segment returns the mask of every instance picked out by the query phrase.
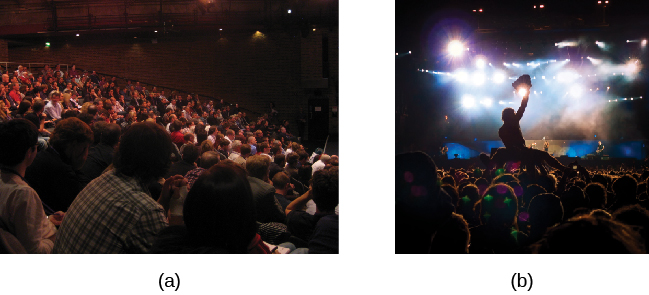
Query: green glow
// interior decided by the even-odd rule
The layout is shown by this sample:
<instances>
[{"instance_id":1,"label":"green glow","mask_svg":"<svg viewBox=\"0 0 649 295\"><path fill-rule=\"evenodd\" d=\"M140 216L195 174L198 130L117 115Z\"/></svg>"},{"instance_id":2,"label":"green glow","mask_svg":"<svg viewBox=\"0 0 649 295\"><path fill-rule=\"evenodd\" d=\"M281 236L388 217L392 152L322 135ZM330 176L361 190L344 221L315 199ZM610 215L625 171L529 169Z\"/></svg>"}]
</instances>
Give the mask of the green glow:
<instances>
[{"instance_id":1,"label":"green glow","mask_svg":"<svg viewBox=\"0 0 649 295\"><path fill-rule=\"evenodd\" d=\"M468 203L470 202L470 198L468 196L464 196L461 200L464 202L462 203Z\"/></svg>"},{"instance_id":2,"label":"green glow","mask_svg":"<svg viewBox=\"0 0 649 295\"><path fill-rule=\"evenodd\" d=\"M516 241L517 243L518 241L518 231L514 229L513 229L511 233L511 234L514 238Z\"/></svg>"},{"instance_id":3,"label":"green glow","mask_svg":"<svg viewBox=\"0 0 649 295\"><path fill-rule=\"evenodd\" d=\"M502 169L497 169L496 172L496 176L499 176L505 173L505 170L501 168Z\"/></svg>"},{"instance_id":4,"label":"green glow","mask_svg":"<svg viewBox=\"0 0 649 295\"><path fill-rule=\"evenodd\" d=\"M50 42L46 42L45 44L46 46L50 46Z\"/></svg>"},{"instance_id":5,"label":"green glow","mask_svg":"<svg viewBox=\"0 0 649 295\"><path fill-rule=\"evenodd\" d=\"M509 207L511 204L512 199L511 201L511 199L506 197L504 201L505 204Z\"/></svg>"},{"instance_id":6,"label":"green glow","mask_svg":"<svg viewBox=\"0 0 649 295\"><path fill-rule=\"evenodd\" d=\"M485 196L484 199L486 202L490 202L493 201L493 197L492 196L488 194L488 195Z\"/></svg>"}]
</instances>

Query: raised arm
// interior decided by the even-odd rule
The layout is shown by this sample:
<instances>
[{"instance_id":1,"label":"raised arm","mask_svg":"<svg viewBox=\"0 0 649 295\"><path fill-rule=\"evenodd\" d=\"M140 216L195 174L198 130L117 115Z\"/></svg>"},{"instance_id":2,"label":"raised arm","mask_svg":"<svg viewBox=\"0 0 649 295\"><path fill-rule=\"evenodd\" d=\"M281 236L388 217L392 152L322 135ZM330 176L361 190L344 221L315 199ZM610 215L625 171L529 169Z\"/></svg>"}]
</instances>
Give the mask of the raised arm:
<instances>
[{"instance_id":1,"label":"raised arm","mask_svg":"<svg viewBox=\"0 0 649 295\"><path fill-rule=\"evenodd\" d=\"M521 105L516 113L517 120L519 120L519 122L523 115L528 102L529 96L529 89L527 93L523 98L521 104Z\"/></svg>"}]
</instances>

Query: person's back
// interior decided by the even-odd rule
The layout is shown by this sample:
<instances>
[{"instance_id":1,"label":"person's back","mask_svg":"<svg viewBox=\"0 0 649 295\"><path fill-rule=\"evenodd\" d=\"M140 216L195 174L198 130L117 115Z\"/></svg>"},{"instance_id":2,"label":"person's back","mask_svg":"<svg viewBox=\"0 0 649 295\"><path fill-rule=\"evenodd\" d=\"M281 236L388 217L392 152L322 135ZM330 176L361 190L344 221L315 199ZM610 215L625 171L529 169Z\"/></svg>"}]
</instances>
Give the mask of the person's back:
<instances>
[{"instance_id":1,"label":"person's back","mask_svg":"<svg viewBox=\"0 0 649 295\"><path fill-rule=\"evenodd\" d=\"M34 254L51 252L56 234L56 229L54 225L45 215L41 201L36 191L27 184L22 176L26 167L30 165L36 154L37 130L35 125L24 119L16 119L0 125L0 164L2 168L0 175L0 228L14 236L18 241L26 253ZM12 249L3 249L9 251Z\"/></svg>"},{"instance_id":2,"label":"person's back","mask_svg":"<svg viewBox=\"0 0 649 295\"><path fill-rule=\"evenodd\" d=\"M153 199L146 186L160 178L169 167L172 144L168 134L161 126L148 122L133 124L123 135L115 155L114 170L104 173L88 185L77 197L70 207L61 226L53 251L55 253L146 253L151 246L156 235L168 225L164 207Z\"/></svg>"}]
</instances>

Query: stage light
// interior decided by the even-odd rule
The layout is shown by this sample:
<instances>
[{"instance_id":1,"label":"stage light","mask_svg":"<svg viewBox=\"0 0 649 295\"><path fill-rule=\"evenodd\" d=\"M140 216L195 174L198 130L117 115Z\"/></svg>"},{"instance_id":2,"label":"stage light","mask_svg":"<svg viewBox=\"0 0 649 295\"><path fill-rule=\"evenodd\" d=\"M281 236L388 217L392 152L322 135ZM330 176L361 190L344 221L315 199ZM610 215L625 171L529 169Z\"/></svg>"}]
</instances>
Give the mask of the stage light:
<instances>
[{"instance_id":1,"label":"stage light","mask_svg":"<svg viewBox=\"0 0 649 295\"><path fill-rule=\"evenodd\" d=\"M631 40L626 40L627 43L631 42L629 41Z\"/></svg>"},{"instance_id":2,"label":"stage light","mask_svg":"<svg viewBox=\"0 0 649 295\"><path fill-rule=\"evenodd\" d=\"M537 94L536 90L535 92L534 90L534 94Z\"/></svg>"},{"instance_id":3,"label":"stage light","mask_svg":"<svg viewBox=\"0 0 649 295\"><path fill-rule=\"evenodd\" d=\"M540 9L544 8L544 5L540 5L539 8L542 8Z\"/></svg>"},{"instance_id":4,"label":"stage light","mask_svg":"<svg viewBox=\"0 0 649 295\"><path fill-rule=\"evenodd\" d=\"M529 89L528 89L524 87L519 87L517 92L519 96L524 97L524 96L529 94Z\"/></svg>"},{"instance_id":5,"label":"stage light","mask_svg":"<svg viewBox=\"0 0 649 295\"><path fill-rule=\"evenodd\" d=\"M483 9L479 9L479 12L483 12Z\"/></svg>"},{"instance_id":6,"label":"stage light","mask_svg":"<svg viewBox=\"0 0 649 295\"><path fill-rule=\"evenodd\" d=\"M50 42L46 42L45 45L47 47L49 47L51 45Z\"/></svg>"},{"instance_id":7,"label":"stage light","mask_svg":"<svg viewBox=\"0 0 649 295\"><path fill-rule=\"evenodd\" d=\"M601 4L602 2L603 1L598 1L598 4Z\"/></svg>"},{"instance_id":8,"label":"stage light","mask_svg":"<svg viewBox=\"0 0 649 295\"><path fill-rule=\"evenodd\" d=\"M77 37L81 36L79 35L81 34L76 34Z\"/></svg>"},{"instance_id":9,"label":"stage light","mask_svg":"<svg viewBox=\"0 0 649 295\"><path fill-rule=\"evenodd\" d=\"M476 61L476 67L479 68L484 68L486 63L485 59L483 58L478 58Z\"/></svg>"},{"instance_id":10,"label":"stage light","mask_svg":"<svg viewBox=\"0 0 649 295\"><path fill-rule=\"evenodd\" d=\"M411 54L411 51L407 52L410 54Z\"/></svg>"},{"instance_id":11,"label":"stage light","mask_svg":"<svg viewBox=\"0 0 649 295\"><path fill-rule=\"evenodd\" d=\"M474 85L478 86L483 85L486 79L484 73L480 72L475 72L472 77L472 78Z\"/></svg>"},{"instance_id":12,"label":"stage light","mask_svg":"<svg viewBox=\"0 0 649 295\"><path fill-rule=\"evenodd\" d=\"M456 72L455 75L456 80L460 83L464 83L468 81L469 76L467 72L463 70L460 70Z\"/></svg>"},{"instance_id":13,"label":"stage light","mask_svg":"<svg viewBox=\"0 0 649 295\"><path fill-rule=\"evenodd\" d=\"M506 103L503 101L499 101L500 106L501 105L504 105Z\"/></svg>"},{"instance_id":14,"label":"stage light","mask_svg":"<svg viewBox=\"0 0 649 295\"><path fill-rule=\"evenodd\" d=\"M582 86L578 85L573 85L570 89L570 93L574 98L578 98L582 96L583 90Z\"/></svg>"},{"instance_id":15,"label":"stage light","mask_svg":"<svg viewBox=\"0 0 649 295\"><path fill-rule=\"evenodd\" d=\"M474 106L475 102L475 100L473 96L467 94L462 97L462 105L466 108L471 108Z\"/></svg>"},{"instance_id":16,"label":"stage light","mask_svg":"<svg viewBox=\"0 0 649 295\"><path fill-rule=\"evenodd\" d=\"M533 8L536 9L536 5L534 5Z\"/></svg>"},{"instance_id":17,"label":"stage light","mask_svg":"<svg viewBox=\"0 0 649 295\"><path fill-rule=\"evenodd\" d=\"M461 42L457 40L452 40L454 41L449 42L448 47L448 52L453 56L457 56L455 57L462 55L463 50L463 46Z\"/></svg>"},{"instance_id":18,"label":"stage light","mask_svg":"<svg viewBox=\"0 0 649 295\"><path fill-rule=\"evenodd\" d=\"M642 46L646 46L647 44L647 40L645 39L643 39L641 43Z\"/></svg>"},{"instance_id":19,"label":"stage light","mask_svg":"<svg viewBox=\"0 0 649 295\"><path fill-rule=\"evenodd\" d=\"M288 12L290 14L293 12L289 9Z\"/></svg>"},{"instance_id":20,"label":"stage light","mask_svg":"<svg viewBox=\"0 0 649 295\"><path fill-rule=\"evenodd\" d=\"M542 76L542 79L545 79L545 76Z\"/></svg>"},{"instance_id":21,"label":"stage light","mask_svg":"<svg viewBox=\"0 0 649 295\"><path fill-rule=\"evenodd\" d=\"M501 72L497 72L496 74L495 72L493 79L494 83L499 84L503 83L504 82L506 78L505 74Z\"/></svg>"},{"instance_id":22,"label":"stage light","mask_svg":"<svg viewBox=\"0 0 649 295\"><path fill-rule=\"evenodd\" d=\"M489 107L492 105L492 99L490 98L484 98L481 102L484 106Z\"/></svg>"}]
</instances>

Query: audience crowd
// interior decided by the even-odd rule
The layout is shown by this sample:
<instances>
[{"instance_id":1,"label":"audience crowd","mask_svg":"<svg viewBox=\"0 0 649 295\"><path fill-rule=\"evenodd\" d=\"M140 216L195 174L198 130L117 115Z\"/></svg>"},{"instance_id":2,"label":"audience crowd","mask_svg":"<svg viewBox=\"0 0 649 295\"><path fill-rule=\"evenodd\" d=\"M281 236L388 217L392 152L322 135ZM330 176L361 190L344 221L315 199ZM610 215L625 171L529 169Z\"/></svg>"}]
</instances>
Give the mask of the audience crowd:
<instances>
[{"instance_id":1,"label":"audience crowd","mask_svg":"<svg viewBox=\"0 0 649 295\"><path fill-rule=\"evenodd\" d=\"M427 154L421 151L396 155L396 253L550 253L557 254L588 253L592 254L615 253L646 253L649 239L649 199L647 192L648 170L628 169L624 167L600 169L583 167L575 161L562 171L543 166L524 169L517 163L508 163L503 167L483 169L476 167L468 169L440 169Z\"/></svg>"},{"instance_id":2,"label":"audience crowd","mask_svg":"<svg viewBox=\"0 0 649 295\"><path fill-rule=\"evenodd\" d=\"M32 72L21 66L15 71L3 73L0 94L0 251L4 253L320 253L338 253L338 156L325 154L319 149L310 155L288 129L288 121L279 122L265 114L253 120L236 105L233 109L222 101L201 100L195 95L167 94L127 80L123 86L121 81L78 70L73 66L66 72L58 65L52 69L47 65L41 72Z\"/></svg>"}]
</instances>

